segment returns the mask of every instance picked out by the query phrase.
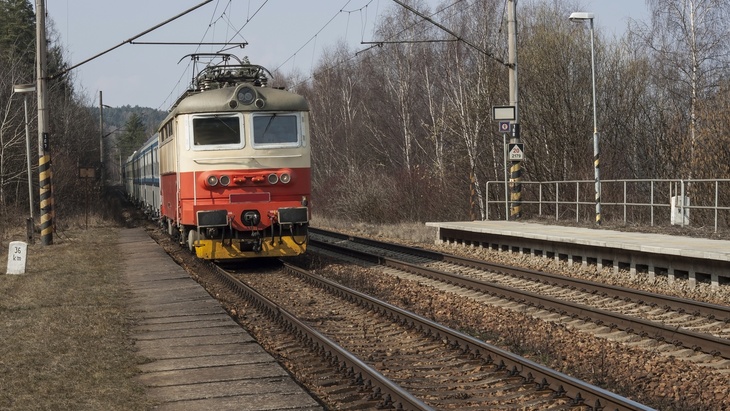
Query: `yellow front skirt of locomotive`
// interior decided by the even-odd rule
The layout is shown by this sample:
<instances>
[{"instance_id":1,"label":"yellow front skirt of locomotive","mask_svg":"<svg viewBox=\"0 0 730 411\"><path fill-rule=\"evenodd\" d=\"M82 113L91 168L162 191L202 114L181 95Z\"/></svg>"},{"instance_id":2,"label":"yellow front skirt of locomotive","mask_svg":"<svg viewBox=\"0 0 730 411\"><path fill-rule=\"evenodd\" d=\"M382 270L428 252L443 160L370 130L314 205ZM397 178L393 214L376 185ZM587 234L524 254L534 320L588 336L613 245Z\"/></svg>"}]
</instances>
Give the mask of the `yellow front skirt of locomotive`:
<instances>
[{"instance_id":1,"label":"yellow front skirt of locomotive","mask_svg":"<svg viewBox=\"0 0 730 411\"><path fill-rule=\"evenodd\" d=\"M307 235L303 236L293 236L277 237L272 240L269 238L262 241L260 251L242 251L237 240L204 239L195 241L195 253L200 259L217 260L243 259L267 257L285 257L301 255L306 251Z\"/></svg>"}]
</instances>

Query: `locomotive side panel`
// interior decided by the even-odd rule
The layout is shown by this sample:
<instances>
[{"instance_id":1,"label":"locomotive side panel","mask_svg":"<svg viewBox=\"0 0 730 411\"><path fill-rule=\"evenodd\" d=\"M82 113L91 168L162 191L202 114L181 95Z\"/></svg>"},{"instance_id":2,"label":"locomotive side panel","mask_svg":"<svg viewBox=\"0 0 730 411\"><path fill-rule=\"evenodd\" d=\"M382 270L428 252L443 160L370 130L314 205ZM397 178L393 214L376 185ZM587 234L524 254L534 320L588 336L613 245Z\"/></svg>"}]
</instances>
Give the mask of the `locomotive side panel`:
<instances>
[{"instance_id":1,"label":"locomotive side panel","mask_svg":"<svg viewBox=\"0 0 730 411\"><path fill-rule=\"evenodd\" d=\"M160 207L162 216L165 221L177 221L177 176L176 145L175 137L174 120L170 119L160 128L160 148L159 152L160 160L160 170L159 168L160 180L161 203Z\"/></svg>"}]
</instances>

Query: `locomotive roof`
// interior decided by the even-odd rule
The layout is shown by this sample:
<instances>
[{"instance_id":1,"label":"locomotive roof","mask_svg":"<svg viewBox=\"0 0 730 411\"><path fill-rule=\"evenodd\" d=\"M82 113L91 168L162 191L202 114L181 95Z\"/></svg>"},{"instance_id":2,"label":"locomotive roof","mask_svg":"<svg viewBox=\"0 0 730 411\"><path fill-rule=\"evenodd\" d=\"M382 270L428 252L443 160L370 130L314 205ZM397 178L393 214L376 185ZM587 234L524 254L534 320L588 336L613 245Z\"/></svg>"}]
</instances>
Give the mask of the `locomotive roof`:
<instances>
[{"instance_id":1,"label":"locomotive roof","mask_svg":"<svg viewBox=\"0 0 730 411\"><path fill-rule=\"evenodd\" d=\"M188 56L195 62L204 59L221 60L216 64L209 64L195 76L192 87L178 99L163 122L161 126L167 123L172 117L181 114L231 112L282 111L309 111L308 102L300 95L280 89L266 87L270 73L267 69L261 66L249 63L248 58L240 59L231 54L219 53L197 53ZM248 96L254 95L254 99L245 103L237 99L237 93L244 88L249 89Z\"/></svg>"},{"instance_id":2,"label":"locomotive roof","mask_svg":"<svg viewBox=\"0 0 730 411\"><path fill-rule=\"evenodd\" d=\"M182 114L208 113L215 112L246 112L297 111L309 111L309 105L304 97L295 93L275 88L261 87L249 83L237 84L239 85L203 91L190 92L179 100L162 123L167 123L172 117ZM255 90L259 98L263 100L265 104L261 109L254 104L245 105L237 101L236 96L237 91L245 86ZM231 107L231 102L236 102L235 107Z\"/></svg>"}]
</instances>

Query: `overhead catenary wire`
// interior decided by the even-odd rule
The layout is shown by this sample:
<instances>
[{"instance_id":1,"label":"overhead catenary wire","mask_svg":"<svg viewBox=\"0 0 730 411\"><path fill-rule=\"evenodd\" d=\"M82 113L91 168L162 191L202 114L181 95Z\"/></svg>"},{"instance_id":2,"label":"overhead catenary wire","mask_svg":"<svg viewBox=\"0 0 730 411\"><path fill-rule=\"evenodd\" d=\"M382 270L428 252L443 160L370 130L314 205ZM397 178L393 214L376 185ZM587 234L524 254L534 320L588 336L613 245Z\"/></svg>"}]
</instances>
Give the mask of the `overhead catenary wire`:
<instances>
[{"instance_id":1,"label":"overhead catenary wire","mask_svg":"<svg viewBox=\"0 0 730 411\"><path fill-rule=\"evenodd\" d=\"M427 21L431 23L440 29L453 36L458 40L498 62L506 66L510 66L504 60L498 57L491 52L484 50L465 38L460 36L446 27L427 16L410 6L406 4L399 0L391 0Z\"/></svg>"},{"instance_id":2,"label":"overhead catenary wire","mask_svg":"<svg viewBox=\"0 0 730 411\"><path fill-rule=\"evenodd\" d=\"M317 37L328 25L332 23L335 19L352 0L348 0L342 8L336 13L311 37L293 54L277 67L272 71L277 71L284 65L292 59L305 47Z\"/></svg>"},{"instance_id":3,"label":"overhead catenary wire","mask_svg":"<svg viewBox=\"0 0 730 411\"><path fill-rule=\"evenodd\" d=\"M265 0L253 14L253 15L249 16L244 23L231 37L229 41L230 42L232 42L233 38L236 36L240 35L240 33L252 20L264 7L268 2L270 0ZM218 51L220 52L225 51L222 49ZM230 3L231 0L229 0L229 5ZM250 2L249 5L250 7Z\"/></svg>"},{"instance_id":4,"label":"overhead catenary wire","mask_svg":"<svg viewBox=\"0 0 730 411\"><path fill-rule=\"evenodd\" d=\"M148 29L139 34L116 45L81 62L76 64L50 76L49 79L55 79L65 74L78 67L104 55L126 44L130 43L138 38L143 36L175 20L197 9L213 1L214 0L206 0L192 7L187 10Z\"/></svg>"},{"instance_id":5,"label":"overhead catenary wire","mask_svg":"<svg viewBox=\"0 0 730 411\"><path fill-rule=\"evenodd\" d=\"M447 40L422 40L424 41L414 40L410 41L406 40L390 40L398 37L401 34L410 30L417 25L421 24L421 21L410 25L390 36L387 40L367 42L362 39L361 44L366 44L370 46L357 51L353 55L346 59L341 60L340 62L324 69L325 72L332 71L358 57L359 55L376 47L381 47L385 44L412 43L417 43L421 42L425 43L432 42L451 42L458 41L457 39ZM431 14L432 17L442 13L446 10L466 0L456 0ZM291 88L295 88L305 83L313 78L313 75L296 84ZM368 3L368 5L372 3L372 1Z\"/></svg>"},{"instance_id":6,"label":"overhead catenary wire","mask_svg":"<svg viewBox=\"0 0 730 411\"><path fill-rule=\"evenodd\" d=\"M207 45L203 41L209 33L210 29L217 21L221 20L226 13L226 10L229 9L232 0L228 0L228 6L224 7L219 17L217 17L220 1L218 0L215 8L211 14L211 18L205 31L201 37L201 40L197 43L196 54L202 45ZM183 71L168 95L158 108L159 109L167 102L172 99L176 99L175 93L183 82L183 80L186 76L186 74L193 64L191 59ZM247 43L244 38L244 43L238 43L231 48L239 47L243 48ZM231 44L229 41L222 44Z\"/></svg>"}]
</instances>

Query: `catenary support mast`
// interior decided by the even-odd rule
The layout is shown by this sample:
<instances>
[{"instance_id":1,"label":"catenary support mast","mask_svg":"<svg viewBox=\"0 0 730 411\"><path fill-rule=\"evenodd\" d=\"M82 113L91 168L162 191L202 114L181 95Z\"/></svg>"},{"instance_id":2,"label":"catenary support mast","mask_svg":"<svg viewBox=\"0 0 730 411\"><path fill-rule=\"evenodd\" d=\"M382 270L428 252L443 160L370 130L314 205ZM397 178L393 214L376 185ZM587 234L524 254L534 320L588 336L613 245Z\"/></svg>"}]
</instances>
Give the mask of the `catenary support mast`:
<instances>
[{"instance_id":1,"label":"catenary support mast","mask_svg":"<svg viewBox=\"0 0 730 411\"><path fill-rule=\"evenodd\" d=\"M45 9L44 0L36 0L36 48L37 54L36 58L37 64L38 130L40 201L40 219L41 241L43 245L51 245L53 241L53 200L51 179L52 175L49 142L49 121L47 105L47 44L45 22Z\"/></svg>"},{"instance_id":2,"label":"catenary support mast","mask_svg":"<svg viewBox=\"0 0 730 411\"><path fill-rule=\"evenodd\" d=\"M520 131L520 123L518 93L517 34L518 36L516 13L516 6L517 0L508 0L508 53L509 83L510 105L515 107L515 118L513 122L512 133L510 143L515 144L521 144ZM510 208L510 220L517 220L521 218L522 187L521 183L522 179L522 170L521 161L513 161L510 168L511 205Z\"/></svg>"}]
</instances>

